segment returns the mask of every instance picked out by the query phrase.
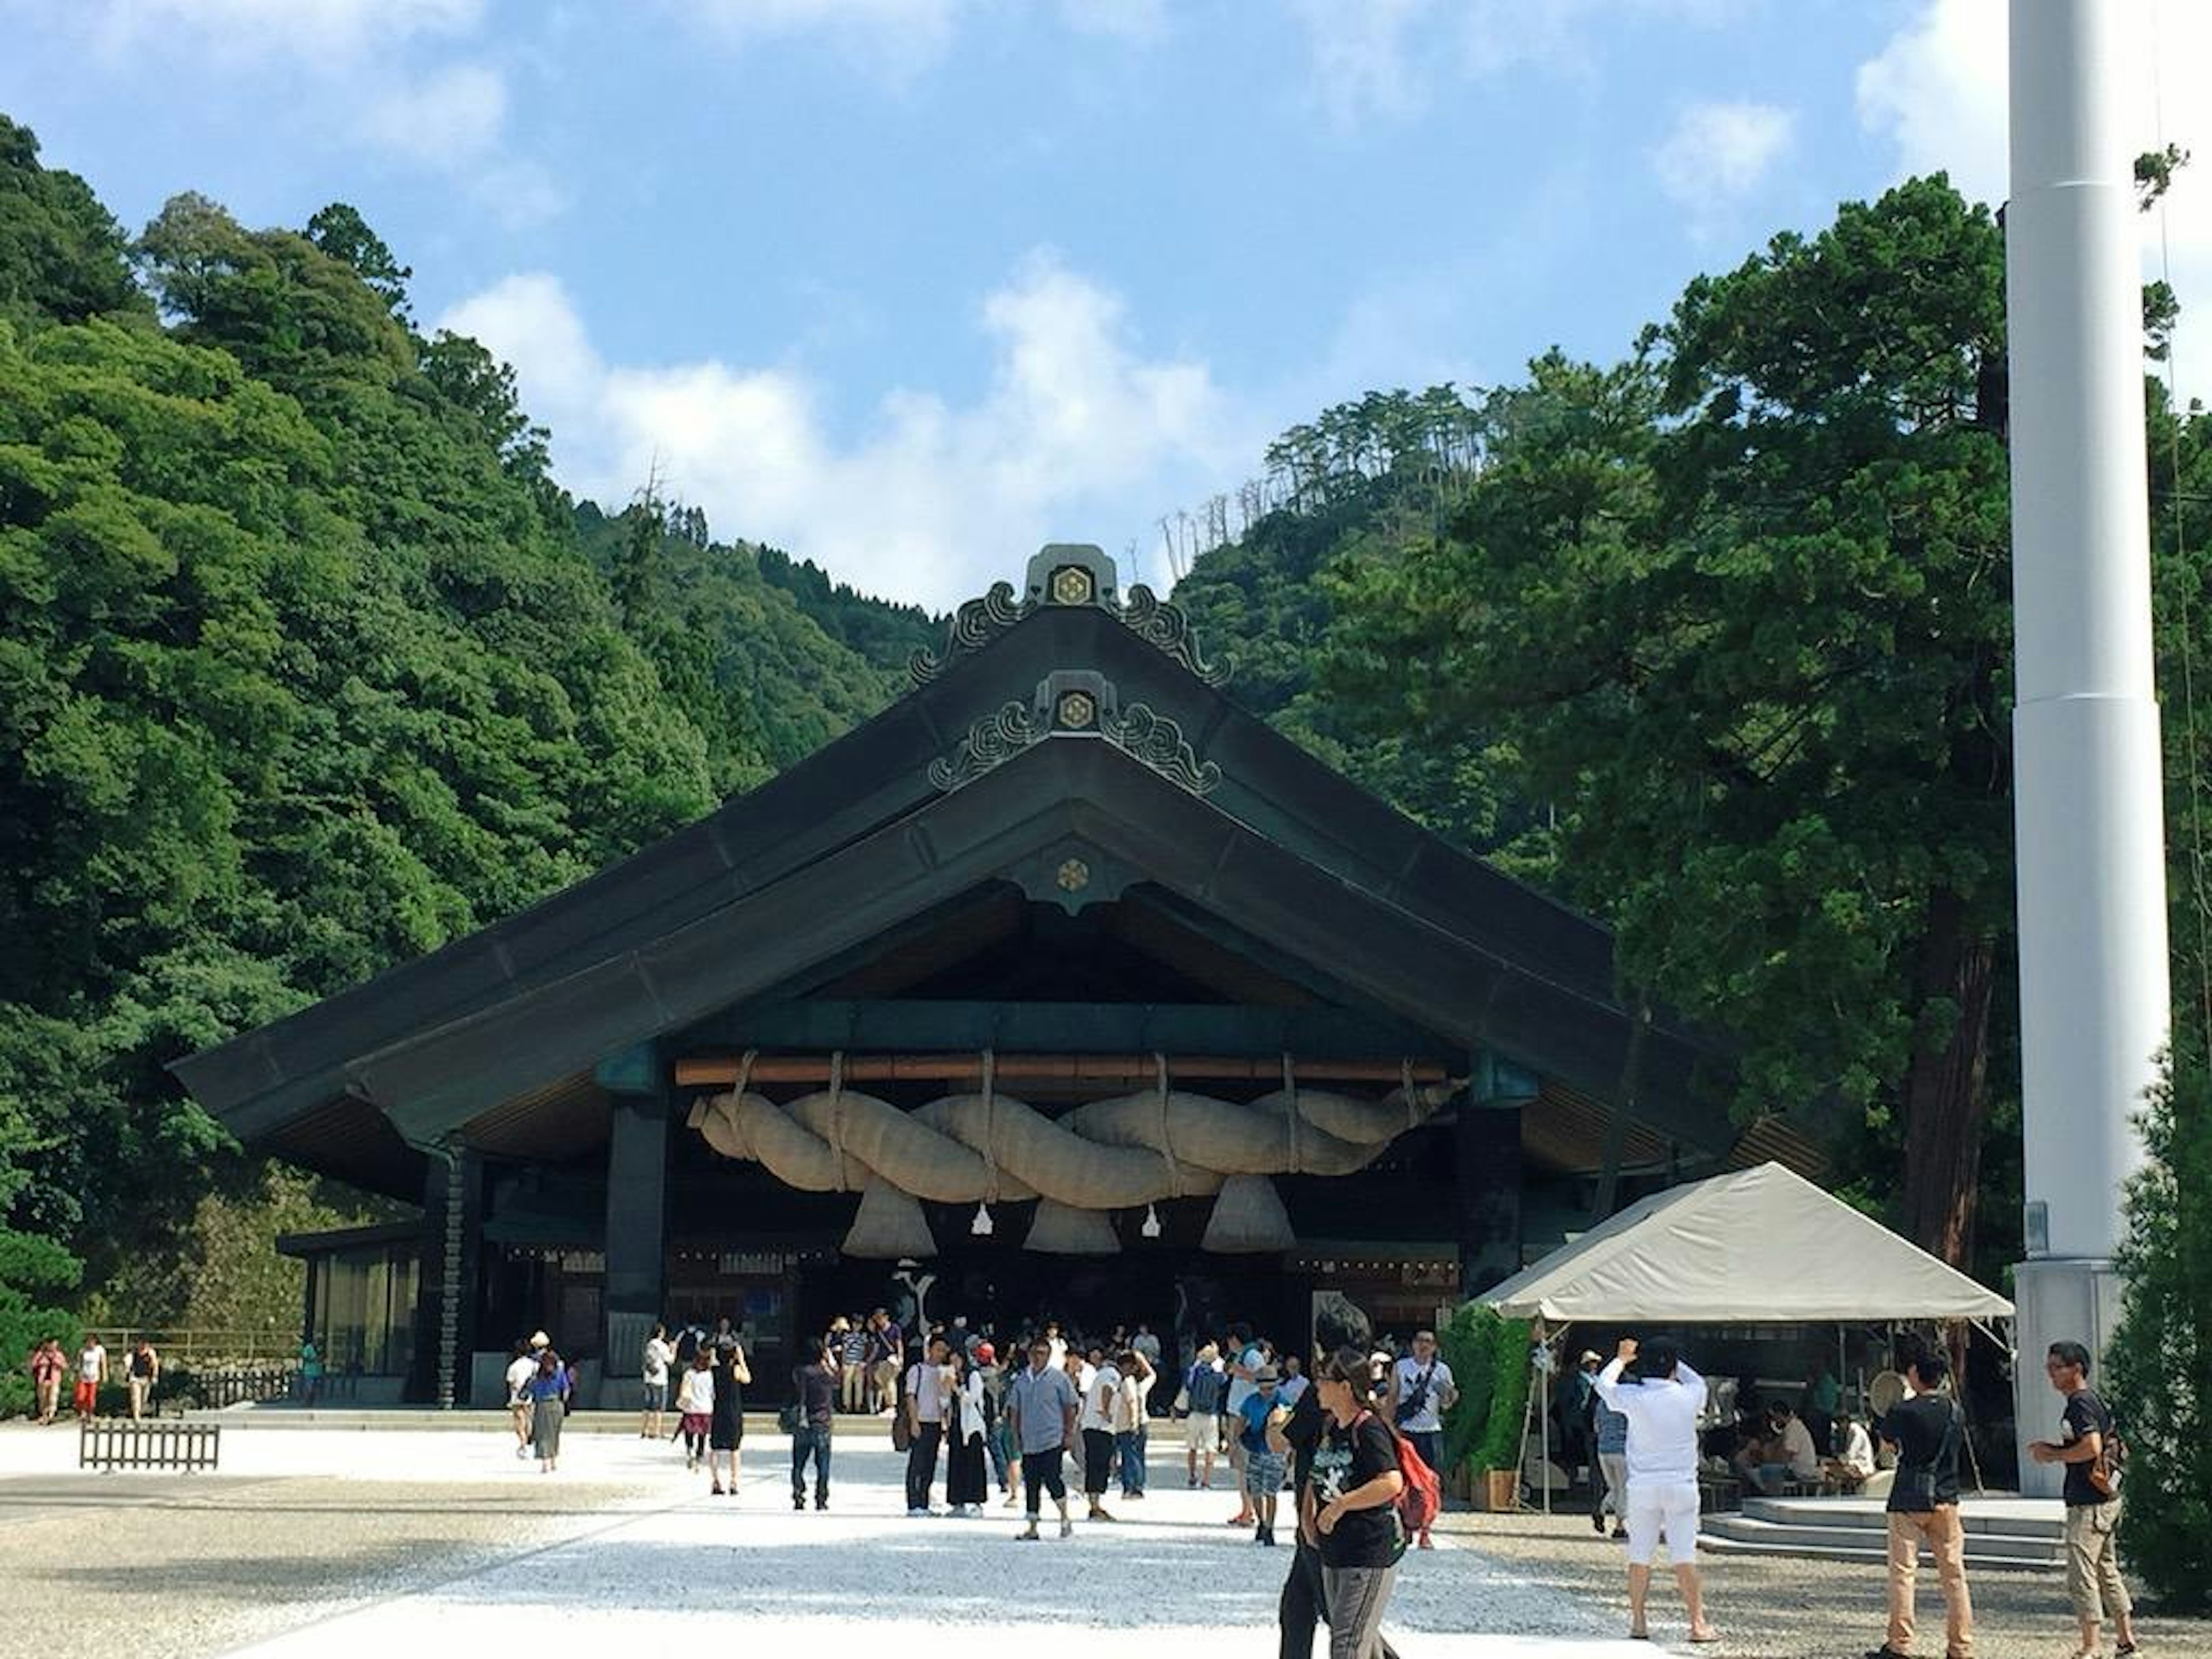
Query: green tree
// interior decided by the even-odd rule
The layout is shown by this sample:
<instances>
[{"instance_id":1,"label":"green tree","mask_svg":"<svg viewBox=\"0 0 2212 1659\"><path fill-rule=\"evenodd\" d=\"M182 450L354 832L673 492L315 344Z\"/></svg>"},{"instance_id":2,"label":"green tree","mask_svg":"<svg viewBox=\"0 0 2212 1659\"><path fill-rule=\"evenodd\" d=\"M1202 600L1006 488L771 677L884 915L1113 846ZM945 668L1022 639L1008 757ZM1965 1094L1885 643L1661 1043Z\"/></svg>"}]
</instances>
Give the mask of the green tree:
<instances>
[{"instance_id":1,"label":"green tree","mask_svg":"<svg viewBox=\"0 0 2212 1659\"><path fill-rule=\"evenodd\" d=\"M165 1063L520 908L702 812L709 804L704 739L620 628L565 507L530 462L509 380L453 342L424 368L416 343L352 267L289 232L246 232L214 204L187 197L165 209L136 252L173 325L45 313L26 335L0 325L0 1197L9 1224L83 1257L94 1288L149 1251L184 1259L208 1192L250 1198L259 1175L166 1076ZM45 200L41 178L3 175L0 192ZM129 276L112 240L88 254Z\"/></svg>"},{"instance_id":2,"label":"green tree","mask_svg":"<svg viewBox=\"0 0 2212 1659\"><path fill-rule=\"evenodd\" d=\"M2130 1503L2123 1544L2130 1562L2171 1612L2212 1609L2212 1407L2203 1380L2212 1374L2212 1068L2201 1048L2201 1017L2139 1119L2148 1158L2130 1182L2125 1207L2126 1236L2117 1261L2124 1280L2122 1318L2106 1358L2108 1384L2130 1452L2125 1489Z\"/></svg>"},{"instance_id":3,"label":"green tree","mask_svg":"<svg viewBox=\"0 0 2212 1659\"><path fill-rule=\"evenodd\" d=\"M1426 733L1462 726L1505 735L1530 797L1559 804L1558 853L1568 890L1617 926L1625 975L1695 1018L1740 1034L1739 1103L1751 1115L1833 1095L1902 1133L1902 1224L1917 1241L1957 1263L1972 1249L1998 959L2008 923L2008 501L2002 428L2002 247L1995 222L1937 179L1908 183L1872 204L1848 204L1819 236L1784 235L1729 276L1697 280L1634 361L1609 371L1545 358L1526 385L1492 399L1487 469L1449 537L1346 573L1349 626L1336 682Z\"/></svg>"},{"instance_id":4,"label":"green tree","mask_svg":"<svg viewBox=\"0 0 2212 1659\"><path fill-rule=\"evenodd\" d=\"M319 210L308 222L306 239L320 251L351 268L372 293L383 301L389 313L404 325L408 321L410 301L405 285L413 276L412 269L401 264L387 245L377 235L355 208L344 203L333 203Z\"/></svg>"},{"instance_id":5,"label":"green tree","mask_svg":"<svg viewBox=\"0 0 2212 1659\"><path fill-rule=\"evenodd\" d=\"M121 228L76 174L40 167L37 138L29 130L0 114L0 319L24 329L46 322L75 323L103 315L149 316L151 308L134 283L122 257L125 239Z\"/></svg>"},{"instance_id":6,"label":"green tree","mask_svg":"<svg viewBox=\"0 0 2212 1659\"><path fill-rule=\"evenodd\" d=\"M568 501L547 477L546 436L520 405L512 372L471 339L418 339L404 323L405 268L350 209L325 209L307 234L247 230L211 201L177 198L131 248L79 181L40 169L28 133L0 132L0 1339L67 1294L137 1321L269 1319L296 1297L296 1269L267 1251L270 1229L361 1212L267 1171L180 1095L165 1065L518 910L668 832L881 705L890 678L826 636L738 550L712 548L696 511L672 527L666 586L625 624L585 528L610 522Z\"/></svg>"}]
</instances>

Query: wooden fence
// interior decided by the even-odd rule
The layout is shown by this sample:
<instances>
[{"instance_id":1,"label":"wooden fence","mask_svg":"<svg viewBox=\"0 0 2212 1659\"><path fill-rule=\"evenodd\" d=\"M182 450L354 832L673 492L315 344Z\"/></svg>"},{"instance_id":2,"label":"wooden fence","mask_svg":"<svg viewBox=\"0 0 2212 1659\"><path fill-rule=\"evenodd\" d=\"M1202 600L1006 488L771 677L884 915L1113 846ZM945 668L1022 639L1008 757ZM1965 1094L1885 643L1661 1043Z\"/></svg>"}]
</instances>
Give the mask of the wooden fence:
<instances>
[{"instance_id":1,"label":"wooden fence","mask_svg":"<svg viewBox=\"0 0 2212 1659\"><path fill-rule=\"evenodd\" d=\"M80 1426L80 1468L105 1469L214 1470L219 1465L220 1425L156 1418L138 1421L124 1419L98 1419Z\"/></svg>"}]
</instances>

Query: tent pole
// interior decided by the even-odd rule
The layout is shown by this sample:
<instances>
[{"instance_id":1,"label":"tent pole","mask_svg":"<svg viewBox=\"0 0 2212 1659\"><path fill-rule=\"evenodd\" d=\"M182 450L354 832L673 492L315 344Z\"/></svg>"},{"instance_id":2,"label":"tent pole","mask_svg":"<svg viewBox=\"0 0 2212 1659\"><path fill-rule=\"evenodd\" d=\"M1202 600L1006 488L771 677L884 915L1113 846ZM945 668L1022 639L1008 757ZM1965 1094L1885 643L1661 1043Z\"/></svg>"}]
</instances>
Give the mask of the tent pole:
<instances>
[{"instance_id":1,"label":"tent pole","mask_svg":"<svg viewBox=\"0 0 2212 1659\"><path fill-rule=\"evenodd\" d=\"M1965 1360L1966 1349L1970 1347L1973 1321L1960 1322L1965 1333L1960 1349L1961 1362L1954 1382L1958 1406L1966 1427L1962 1437L1972 1474L1977 1496L1986 1495L1986 1487L1972 1440L1972 1419L1968 1411Z\"/></svg>"},{"instance_id":2,"label":"tent pole","mask_svg":"<svg viewBox=\"0 0 2212 1659\"><path fill-rule=\"evenodd\" d=\"M1849 1361L1847 1335L1844 1324L1839 1321L1835 1327L1838 1344L1838 1364L1836 1376L1840 1403L1842 1388L1849 1374ZM1832 1449L1837 1445L1835 1438L1837 1425L1832 1420L1829 1426L1830 1443ZM1857 1406L1855 1399L1853 1416L1856 1414Z\"/></svg>"},{"instance_id":3,"label":"tent pole","mask_svg":"<svg viewBox=\"0 0 2212 1659\"><path fill-rule=\"evenodd\" d=\"M1516 1490L1515 1510L1520 1509L1519 1488L1526 1474L1526 1437L1532 1413L1536 1410L1535 1389L1532 1387L1530 1398L1524 1400L1523 1418L1516 1470ZM1534 1368L1534 1356L1533 1349L1528 1361L1533 1371ZM1541 1328L1540 1322L1536 1328Z\"/></svg>"},{"instance_id":4,"label":"tent pole","mask_svg":"<svg viewBox=\"0 0 2212 1659\"><path fill-rule=\"evenodd\" d=\"M1537 1382L1542 1392L1540 1407L1540 1457L1539 1468L1543 1491L1542 1511L1548 1517L1552 1512L1552 1491L1549 1480L1550 1462L1548 1429L1548 1409L1552 1389L1552 1367L1548 1364L1539 1368ZM1552 1338L1548 1332L1543 1340L1546 1358L1550 1357Z\"/></svg>"}]
</instances>

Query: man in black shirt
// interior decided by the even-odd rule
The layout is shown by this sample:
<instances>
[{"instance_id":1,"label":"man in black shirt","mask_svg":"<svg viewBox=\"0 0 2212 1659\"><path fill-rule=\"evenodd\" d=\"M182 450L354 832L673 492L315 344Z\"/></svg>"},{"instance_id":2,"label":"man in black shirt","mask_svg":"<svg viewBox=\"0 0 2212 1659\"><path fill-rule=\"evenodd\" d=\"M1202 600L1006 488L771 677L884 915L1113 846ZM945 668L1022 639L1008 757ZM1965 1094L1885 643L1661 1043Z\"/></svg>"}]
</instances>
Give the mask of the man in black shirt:
<instances>
[{"instance_id":1,"label":"man in black shirt","mask_svg":"<svg viewBox=\"0 0 2212 1659\"><path fill-rule=\"evenodd\" d=\"M1279 1602L1279 1659L1310 1659L1316 1623L1327 1616L1322 1595L1322 1559L1316 1539L1302 1520L1297 1532L1295 1554ZM1322 1407L1318 1389L1310 1386L1301 1394L1281 1431L1294 1462L1294 1509L1303 1517L1316 1450L1328 1429L1328 1416ZM1382 1659L1398 1659L1385 1638L1381 1647Z\"/></svg>"},{"instance_id":2,"label":"man in black shirt","mask_svg":"<svg viewBox=\"0 0 2212 1659\"><path fill-rule=\"evenodd\" d=\"M804 1509L805 1463L811 1455L814 1463L815 1484L814 1508L827 1510L834 1415L839 1394L840 1364L837 1348L826 1341L814 1362L798 1369L793 1378L798 1424L792 1435L792 1480L793 1510Z\"/></svg>"},{"instance_id":3,"label":"man in black shirt","mask_svg":"<svg viewBox=\"0 0 2212 1659\"><path fill-rule=\"evenodd\" d=\"M1898 1449L1899 1458L1887 1508L1888 1558L1888 1624L1886 1641L1868 1659L1902 1659L1911 1651L1917 1558L1923 1540L1935 1557L1947 1608L1947 1659L1972 1659L1972 1607L1964 1564L1964 1530L1959 1510L1959 1455L1964 1431L1964 1415L1956 1401L1941 1391L1949 1374L1948 1364L1939 1352L1913 1357L1904 1371L1913 1394L1880 1421L1881 1439Z\"/></svg>"},{"instance_id":4,"label":"man in black shirt","mask_svg":"<svg viewBox=\"0 0 2212 1659\"><path fill-rule=\"evenodd\" d=\"M2103 1616L2113 1619L2117 1637L2116 1655L2124 1659L2136 1651L2131 1600L2118 1565L2117 1540L2121 1510L2117 1475L2106 1454L2116 1429L2109 1409L2087 1383L2092 1360L2086 1346L2065 1340L2051 1345L2045 1369L2054 1389L2066 1398L2061 1441L2033 1443L2028 1449L2036 1462L2063 1464L2068 1590L2081 1629L2080 1653L2100 1653Z\"/></svg>"}]
</instances>

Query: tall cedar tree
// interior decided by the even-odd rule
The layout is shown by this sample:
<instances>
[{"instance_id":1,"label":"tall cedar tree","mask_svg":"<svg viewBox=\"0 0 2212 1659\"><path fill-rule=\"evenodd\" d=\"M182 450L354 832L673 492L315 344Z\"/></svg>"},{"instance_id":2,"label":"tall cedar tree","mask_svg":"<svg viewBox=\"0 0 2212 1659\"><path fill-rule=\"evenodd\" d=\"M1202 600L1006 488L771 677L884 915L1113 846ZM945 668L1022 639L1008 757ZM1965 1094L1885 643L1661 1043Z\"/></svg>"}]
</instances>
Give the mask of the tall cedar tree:
<instances>
[{"instance_id":1,"label":"tall cedar tree","mask_svg":"<svg viewBox=\"0 0 2212 1659\"><path fill-rule=\"evenodd\" d=\"M1346 570L1334 688L1430 732L1498 732L1517 760L1527 799L1557 804L1559 870L1571 893L1619 927L1624 975L1692 1017L1741 1035L1736 1085L1747 1115L1838 1095L1852 1109L1903 1120L1902 1224L1911 1237L1952 1262L1966 1261L1973 1237L1993 995L2010 896L2007 656L2010 637L2001 238L1992 218L1937 179L1907 183L1873 204L1848 204L1819 236L1783 235L1729 276L1696 281L1631 363L1601 371L1552 356L1490 403L1486 474L1447 536Z\"/></svg>"}]
</instances>

